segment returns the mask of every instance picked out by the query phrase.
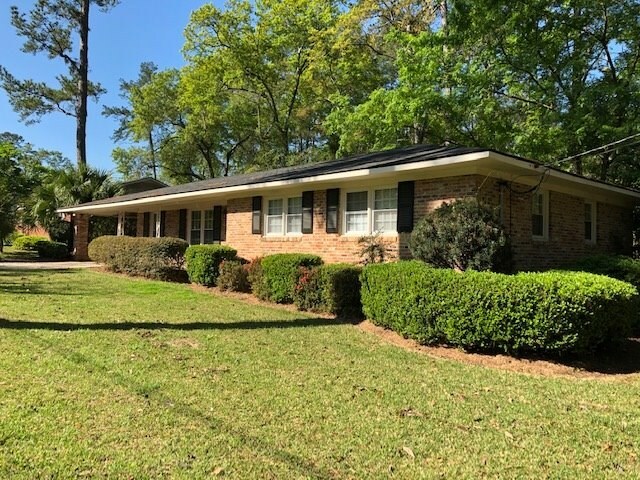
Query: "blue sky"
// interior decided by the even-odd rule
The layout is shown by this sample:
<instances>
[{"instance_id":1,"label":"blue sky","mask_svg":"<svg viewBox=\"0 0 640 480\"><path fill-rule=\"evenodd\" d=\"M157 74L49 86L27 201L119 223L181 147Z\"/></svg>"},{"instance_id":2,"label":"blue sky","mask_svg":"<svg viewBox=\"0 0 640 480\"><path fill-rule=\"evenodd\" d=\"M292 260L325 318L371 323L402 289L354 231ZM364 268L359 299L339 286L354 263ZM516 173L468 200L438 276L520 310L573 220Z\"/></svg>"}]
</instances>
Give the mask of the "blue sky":
<instances>
[{"instance_id":1,"label":"blue sky","mask_svg":"<svg viewBox=\"0 0 640 480\"><path fill-rule=\"evenodd\" d=\"M89 42L90 78L101 83L108 91L97 103L90 102L87 136L88 161L91 166L112 170L111 154L114 144L110 138L116 125L114 120L102 117L102 105L112 105L121 104L118 87L120 79L132 79L137 77L140 63L153 60L160 68L179 67L185 64L181 52L183 44L183 32L192 11L205 4L207 0L124 0L106 15L94 9L91 14L91 29ZM10 5L16 5L23 11L28 11L34 0L2 0L0 4L0 63L19 79L49 80L64 71L64 65L59 60L49 60L43 55L34 56L20 52L22 42L10 24ZM27 126L20 122L17 114L12 110L4 90L0 89L0 132L8 131L19 134L36 147L60 151L75 163L75 119L56 113L44 117L40 123Z\"/></svg>"}]
</instances>

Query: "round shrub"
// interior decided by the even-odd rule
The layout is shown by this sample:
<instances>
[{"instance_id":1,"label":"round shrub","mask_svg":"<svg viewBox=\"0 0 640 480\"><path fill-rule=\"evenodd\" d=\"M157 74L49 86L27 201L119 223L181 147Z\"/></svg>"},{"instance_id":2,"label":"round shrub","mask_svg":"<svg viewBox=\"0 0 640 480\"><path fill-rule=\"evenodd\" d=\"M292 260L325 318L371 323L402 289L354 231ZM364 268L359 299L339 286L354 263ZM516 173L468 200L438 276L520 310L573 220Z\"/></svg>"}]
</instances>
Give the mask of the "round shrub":
<instances>
[{"instance_id":1,"label":"round shrub","mask_svg":"<svg viewBox=\"0 0 640 480\"><path fill-rule=\"evenodd\" d=\"M69 251L68 247L65 243L57 242L46 240L41 240L36 243L35 247L39 257L45 259L56 259L54 260L64 259L69 256Z\"/></svg>"},{"instance_id":2,"label":"round shrub","mask_svg":"<svg viewBox=\"0 0 640 480\"><path fill-rule=\"evenodd\" d=\"M227 246L226 245L193 245L188 247L185 256L187 273L191 282L206 286L215 286L218 278L220 265L223 261L236 259L237 254L237 250Z\"/></svg>"},{"instance_id":3,"label":"round shrub","mask_svg":"<svg viewBox=\"0 0 640 480\"><path fill-rule=\"evenodd\" d=\"M633 309L639 292L630 284L603 276L578 272L521 273L516 275L469 271L462 273L447 269L437 269L416 261L367 266L361 274L363 311L374 323L394 330L421 343L445 343L469 349L521 353L527 352L554 353L591 351L603 343L627 336L633 317Z\"/></svg>"},{"instance_id":4,"label":"round shrub","mask_svg":"<svg viewBox=\"0 0 640 480\"><path fill-rule=\"evenodd\" d=\"M263 300L267 300L278 303L292 303L293 299L294 291L296 287L301 267L306 267L308 268L321 265L323 260L317 255L305 254L276 254L263 257L260 263L262 271L260 281L256 284L252 284L254 294Z\"/></svg>"},{"instance_id":5,"label":"round shrub","mask_svg":"<svg viewBox=\"0 0 640 480\"><path fill-rule=\"evenodd\" d=\"M495 212L489 208L481 205L474 199L464 199L449 203L445 203L418 222L411 236L410 247L413 257L437 267L457 269L463 271L468 269L480 271L489 270L507 270L509 262L509 250L507 237Z\"/></svg>"},{"instance_id":6,"label":"round shrub","mask_svg":"<svg viewBox=\"0 0 640 480\"><path fill-rule=\"evenodd\" d=\"M250 292L251 288L249 282L247 265L243 262L239 260L223 260L219 267L219 274L217 280L217 286L222 290L227 290L237 292Z\"/></svg>"},{"instance_id":7,"label":"round shrub","mask_svg":"<svg viewBox=\"0 0 640 480\"><path fill-rule=\"evenodd\" d=\"M38 242L47 241L47 238L40 236L23 235L16 237L13 241L13 247L17 250L36 251Z\"/></svg>"},{"instance_id":8,"label":"round shrub","mask_svg":"<svg viewBox=\"0 0 640 480\"><path fill-rule=\"evenodd\" d=\"M167 237L154 238L144 237L112 236L103 236L95 239L88 245L88 254L92 260L102 264L110 271L161 280L176 281L186 281L186 275L183 269L185 252L189 244L182 239Z\"/></svg>"}]
</instances>

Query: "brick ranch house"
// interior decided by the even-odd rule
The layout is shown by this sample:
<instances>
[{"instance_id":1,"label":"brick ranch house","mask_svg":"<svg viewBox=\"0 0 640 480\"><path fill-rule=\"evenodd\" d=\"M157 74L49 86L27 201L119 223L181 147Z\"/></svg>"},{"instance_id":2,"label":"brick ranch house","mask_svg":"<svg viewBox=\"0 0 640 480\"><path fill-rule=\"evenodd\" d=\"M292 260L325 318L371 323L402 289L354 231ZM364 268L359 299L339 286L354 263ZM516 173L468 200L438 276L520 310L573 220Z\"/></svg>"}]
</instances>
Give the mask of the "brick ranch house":
<instances>
[{"instance_id":1,"label":"brick ranch house","mask_svg":"<svg viewBox=\"0 0 640 480\"><path fill-rule=\"evenodd\" d=\"M303 252L319 254L327 262L358 262L358 238L378 230L399 258L410 258L408 243L412 229L421 218L445 201L472 196L498 208L504 225L511 239L515 267L521 270L535 270L553 267L592 253L628 253L632 246L632 211L640 201L640 192L588 179L517 157L486 149L422 145L354 156L339 160L213 179L129 194L60 209L59 213L73 214L75 236L74 245L75 259L87 259L88 216L118 216L118 235L180 237L192 244L223 243L236 248L240 256L247 258L282 252Z\"/></svg>"}]
</instances>

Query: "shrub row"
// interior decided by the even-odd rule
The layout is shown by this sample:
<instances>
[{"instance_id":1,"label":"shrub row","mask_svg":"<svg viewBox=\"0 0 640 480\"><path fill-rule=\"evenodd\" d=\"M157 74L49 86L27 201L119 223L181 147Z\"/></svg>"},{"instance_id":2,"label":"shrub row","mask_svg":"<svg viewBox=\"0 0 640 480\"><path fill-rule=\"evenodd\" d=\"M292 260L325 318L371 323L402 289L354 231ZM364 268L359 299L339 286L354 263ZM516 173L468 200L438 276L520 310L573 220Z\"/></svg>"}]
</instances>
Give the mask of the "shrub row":
<instances>
[{"instance_id":1,"label":"shrub row","mask_svg":"<svg viewBox=\"0 0 640 480\"><path fill-rule=\"evenodd\" d=\"M294 303L299 309L334 314L342 317L355 318L362 318L362 308L360 300L360 282L359 278L362 268L348 263L323 265L319 267L302 269L294 290Z\"/></svg>"},{"instance_id":2,"label":"shrub row","mask_svg":"<svg viewBox=\"0 0 640 480\"><path fill-rule=\"evenodd\" d=\"M18 250L36 251L38 242L47 241L45 237L40 236L24 235L18 235L13 240L13 247Z\"/></svg>"},{"instance_id":3,"label":"shrub row","mask_svg":"<svg viewBox=\"0 0 640 480\"><path fill-rule=\"evenodd\" d=\"M46 259L54 259L58 260L67 258L69 254L68 246L64 243L41 239L35 243L35 248L37 252L39 257Z\"/></svg>"},{"instance_id":4,"label":"shrub row","mask_svg":"<svg viewBox=\"0 0 640 480\"><path fill-rule=\"evenodd\" d=\"M186 281L186 275L183 269L185 252L188 246L187 242L181 239L166 237L157 238L118 236L104 236L94 239L88 246L89 257L93 260L104 265L109 271L162 280L179 281Z\"/></svg>"},{"instance_id":5,"label":"shrub row","mask_svg":"<svg viewBox=\"0 0 640 480\"><path fill-rule=\"evenodd\" d=\"M248 276L249 266L246 262L239 259L237 260L223 260L219 267L219 273L217 281L217 285L222 291L226 290L246 293L251 291L251 287Z\"/></svg>"},{"instance_id":6,"label":"shrub row","mask_svg":"<svg viewBox=\"0 0 640 480\"><path fill-rule=\"evenodd\" d=\"M260 263L260 267L254 266L251 276L251 283L252 291L258 298L278 303L292 303L298 279L301 274L301 268L311 268L322 264L322 260L318 255L302 254L276 254L267 256L261 259Z\"/></svg>"},{"instance_id":7,"label":"shrub row","mask_svg":"<svg viewBox=\"0 0 640 480\"><path fill-rule=\"evenodd\" d=\"M640 289L640 261L627 256L595 255L581 260L572 264L568 268L571 270L581 271L604 275L631 283L631 284Z\"/></svg>"},{"instance_id":8,"label":"shrub row","mask_svg":"<svg viewBox=\"0 0 640 480\"><path fill-rule=\"evenodd\" d=\"M215 286L219 275L219 268L222 262L236 259L237 251L229 246L217 245L193 245L188 247L185 257L186 261L186 266L189 279L192 283L197 283L206 286Z\"/></svg>"},{"instance_id":9,"label":"shrub row","mask_svg":"<svg viewBox=\"0 0 640 480\"><path fill-rule=\"evenodd\" d=\"M421 343L446 343L464 348L494 351L499 350L514 353L534 352L553 353L590 351L605 341L624 337L630 329L633 305L638 293L632 285L602 276L579 272L522 273L515 275L468 271L464 273L433 268L416 261L366 266L361 276L363 309L367 317L377 324L394 330Z\"/></svg>"}]
</instances>

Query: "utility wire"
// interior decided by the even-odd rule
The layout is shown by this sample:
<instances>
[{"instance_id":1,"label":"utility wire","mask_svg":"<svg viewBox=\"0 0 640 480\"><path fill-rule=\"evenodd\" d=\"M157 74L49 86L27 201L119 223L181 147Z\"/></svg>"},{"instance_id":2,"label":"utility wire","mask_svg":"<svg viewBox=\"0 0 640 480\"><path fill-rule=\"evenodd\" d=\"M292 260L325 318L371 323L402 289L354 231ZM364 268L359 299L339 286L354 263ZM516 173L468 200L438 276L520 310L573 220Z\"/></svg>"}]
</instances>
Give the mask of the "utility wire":
<instances>
[{"instance_id":1,"label":"utility wire","mask_svg":"<svg viewBox=\"0 0 640 480\"><path fill-rule=\"evenodd\" d=\"M633 138L640 137L640 133L638 133L629 136L619 140L584 152L561 159L556 164L562 163L568 161L590 154L598 152L601 150L605 150L609 151L608 149L613 146L619 145ZM623 146L629 146L628 144ZM605 151L601 153L606 153Z\"/></svg>"}]
</instances>

